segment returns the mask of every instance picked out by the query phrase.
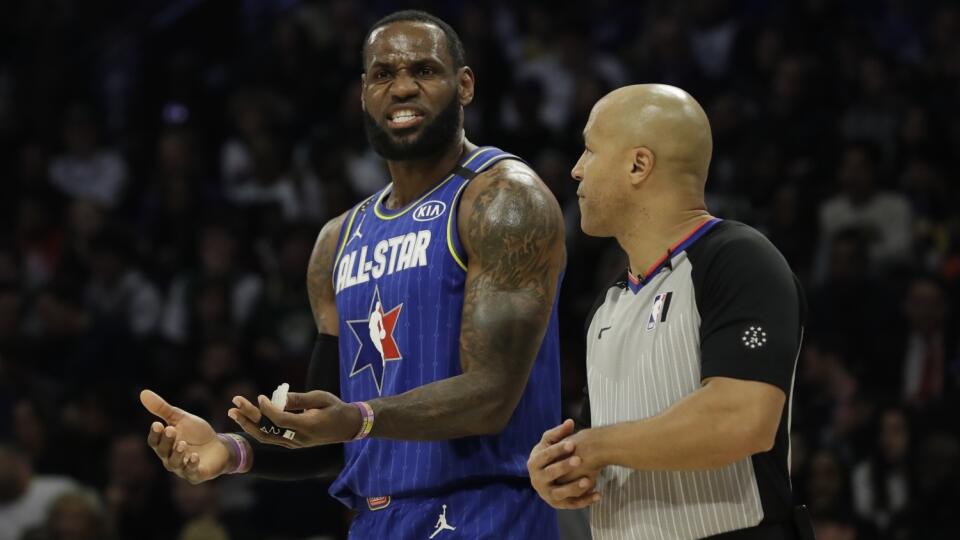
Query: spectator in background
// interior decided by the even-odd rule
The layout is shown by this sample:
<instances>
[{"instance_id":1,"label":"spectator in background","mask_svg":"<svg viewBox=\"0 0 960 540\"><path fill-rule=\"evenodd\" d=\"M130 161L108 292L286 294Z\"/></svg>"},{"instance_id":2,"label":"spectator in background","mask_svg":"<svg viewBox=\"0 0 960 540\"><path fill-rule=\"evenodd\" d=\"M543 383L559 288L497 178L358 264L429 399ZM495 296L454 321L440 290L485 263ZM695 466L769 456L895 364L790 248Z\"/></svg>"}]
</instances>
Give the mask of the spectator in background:
<instances>
[{"instance_id":1,"label":"spectator in background","mask_svg":"<svg viewBox=\"0 0 960 540\"><path fill-rule=\"evenodd\" d=\"M844 140L868 141L881 151L868 157L881 160L873 162L874 167L884 168L890 164L896 136L898 119L897 106L897 96L892 84L889 64L883 57L870 55L859 61L857 95L851 105L844 113L840 121L840 134Z\"/></svg>"},{"instance_id":2,"label":"spectator in background","mask_svg":"<svg viewBox=\"0 0 960 540\"><path fill-rule=\"evenodd\" d=\"M878 186L877 171L880 156L874 146L863 143L847 145L843 151L837 177L841 189L840 193L821 204L819 211L821 243L821 254L829 252L830 241L836 233L844 229L855 228L861 230L868 243L868 255L871 268L890 269L906 263L912 255L912 212L907 199L898 193L880 190Z\"/></svg>"},{"instance_id":3,"label":"spectator in background","mask_svg":"<svg viewBox=\"0 0 960 540\"><path fill-rule=\"evenodd\" d=\"M233 184L227 192L228 199L237 206L278 210L285 221L297 219L304 213L296 185L290 175L290 155L285 143L277 134L265 133L254 136L248 143L251 170L249 176Z\"/></svg>"},{"instance_id":4,"label":"spectator in background","mask_svg":"<svg viewBox=\"0 0 960 540\"><path fill-rule=\"evenodd\" d=\"M172 280L163 314L162 331L164 338L178 344L186 344L199 336L194 334L212 331L210 323L244 328L262 291L262 281L260 277L245 270L237 253L237 237L225 224L213 222L202 227L196 247L199 266L196 270L185 269ZM206 321L206 326L197 324Z\"/></svg>"},{"instance_id":5,"label":"spectator in background","mask_svg":"<svg viewBox=\"0 0 960 540\"><path fill-rule=\"evenodd\" d=\"M224 145L221 152L221 170L224 192L228 201L240 207L265 207L277 209L285 221L293 221L310 215L311 211L305 207L306 202L317 202L319 187L315 179L308 177L294 177L291 162L291 149L278 130L282 115L280 111L281 105L276 96L261 92L239 93L234 99L231 109L236 132Z\"/></svg>"},{"instance_id":6,"label":"spectator in background","mask_svg":"<svg viewBox=\"0 0 960 540\"><path fill-rule=\"evenodd\" d=\"M906 323L897 351L900 355L894 367L893 377L900 382L899 394L907 405L919 409L926 409L943 400L947 393L953 390L950 374L951 364L957 361L958 351L958 341L956 329L949 326L949 307L946 294L942 286L934 277L917 277L910 282L903 300L902 310Z\"/></svg>"},{"instance_id":7,"label":"spectator in background","mask_svg":"<svg viewBox=\"0 0 960 540\"><path fill-rule=\"evenodd\" d=\"M955 203L952 199L947 179L937 165L924 156L916 156L908 160L903 166L899 181L899 187L910 202L914 216L913 239L919 262L925 270L934 271L940 267L949 255L950 243L950 222Z\"/></svg>"},{"instance_id":8,"label":"spectator in background","mask_svg":"<svg viewBox=\"0 0 960 540\"><path fill-rule=\"evenodd\" d=\"M818 539L824 536L831 536L834 525L844 532L834 538L858 538L855 533L850 537L851 531L855 531L860 527L854 526L853 513L849 503L850 492L848 471L838 455L830 450L821 449L813 453L809 461L804 483L805 499L814 518L814 525Z\"/></svg>"},{"instance_id":9,"label":"spectator in background","mask_svg":"<svg viewBox=\"0 0 960 540\"><path fill-rule=\"evenodd\" d=\"M153 519L157 516L174 515L168 491L163 486L164 478L160 478L140 435L131 433L117 436L112 441L107 457L108 463L108 480L104 490L108 514L113 528L120 538L144 540L170 540L176 529L176 524L166 519Z\"/></svg>"},{"instance_id":10,"label":"spectator in background","mask_svg":"<svg viewBox=\"0 0 960 540\"><path fill-rule=\"evenodd\" d=\"M529 77L518 82L510 95L508 105L516 116L515 125L511 128L506 130L501 136L503 146L513 149L518 155L535 156L539 154L545 145L550 143L554 138L552 131L542 120L540 106L543 102L544 89L541 81L535 78Z\"/></svg>"},{"instance_id":11,"label":"spectator in background","mask_svg":"<svg viewBox=\"0 0 960 540\"><path fill-rule=\"evenodd\" d=\"M107 225L108 218L104 207L92 201L77 199L68 203L62 251L56 270L57 278L66 279L72 283L82 283L88 279L91 271L91 246L95 239L103 233Z\"/></svg>"},{"instance_id":12,"label":"spectator in background","mask_svg":"<svg viewBox=\"0 0 960 540\"><path fill-rule=\"evenodd\" d=\"M270 261L268 274L252 322L251 334L255 340L253 347L256 369L271 386L287 381L295 388L303 385L305 372L302 360L310 355L316 335L316 326L311 314L309 300L303 292L304 270L308 264L316 237L316 230L312 227L301 225L292 225L283 229L272 244L277 250L274 260Z\"/></svg>"},{"instance_id":13,"label":"spectator in background","mask_svg":"<svg viewBox=\"0 0 960 540\"><path fill-rule=\"evenodd\" d=\"M217 516L218 483L209 482L193 485L181 478L175 477L171 479L171 495L179 517L183 524L176 538L180 540L229 540L231 536L226 527Z\"/></svg>"},{"instance_id":14,"label":"spectator in background","mask_svg":"<svg viewBox=\"0 0 960 540\"><path fill-rule=\"evenodd\" d=\"M184 127L171 127L164 130L157 140L155 157L156 163L151 182L145 187L141 202L142 211L138 217L140 231L138 248L150 252L154 275L167 279L190 263L190 256L194 249L193 240L202 218L202 208L216 201L217 195L213 190L215 182L209 182L203 158L204 152L196 132Z\"/></svg>"},{"instance_id":15,"label":"spectator in background","mask_svg":"<svg viewBox=\"0 0 960 540\"><path fill-rule=\"evenodd\" d=\"M102 145L96 118L93 108L85 104L74 104L65 113L62 133L64 145L64 153L55 157L50 166L50 180L55 187L68 197L89 200L111 208L116 207L120 202L127 179L127 166L121 154L113 149Z\"/></svg>"},{"instance_id":16,"label":"spectator in background","mask_svg":"<svg viewBox=\"0 0 960 540\"><path fill-rule=\"evenodd\" d=\"M957 514L956 501L960 500L960 437L943 429L934 428L920 441L917 457L916 491L914 495L916 509L910 533L900 538L939 540L953 539L957 537Z\"/></svg>"},{"instance_id":17,"label":"spectator in background","mask_svg":"<svg viewBox=\"0 0 960 540\"><path fill-rule=\"evenodd\" d=\"M41 527L33 529L24 535L23 540L111 540L115 537L110 533L101 503L95 493L85 490L69 491L55 499L51 505L45 521Z\"/></svg>"},{"instance_id":18,"label":"spectator in background","mask_svg":"<svg viewBox=\"0 0 960 540\"><path fill-rule=\"evenodd\" d=\"M272 129L272 103L270 94L249 90L239 90L229 98L227 114L233 132L222 145L220 153L220 170L223 189L228 194L247 181L253 175L253 160L250 148L251 142Z\"/></svg>"},{"instance_id":19,"label":"spectator in background","mask_svg":"<svg viewBox=\"0 0 960 540\"><path fill-rule=\"evenodd\" d=\"M143 338L157 329L160 316L161 298L156 288L133 263L129 239L118 231L107 231L94 238L90 247L90 279L84 292L86 310L93 318L92 323L113 326L121 333Z\"/></svg>"},{"instance_id":20,"label":"spectator in background","mask_svg":"<svg viewBox=\"0 0 960 540\"><path fill-rule=\"evenodd\" d=\"M55 473L59 474L64 472L57 461L59 454L53 446L57 441L50 441L49 430L55 415L40 397L22 397L14 403L11 414L13 442L20 451L29 459L32 469L43 474Z\"/></svg>"},{"instance_id":21,"label":"spectator in background","mask_svg":"<svg viewBox=\"0 0 960 540\"><path fill-rule=\"evenodd\" d=\"M228 336L211 336L201 349L197 369L198 379L208 388L215 392L220 390L228 382L240 374L241 366L238 360L241 356L239 351Z\"/></svg>"},{"instance_id":22,"label":"spectator in background","mask_svg":"<svg viewBox=\"0 0 960 540\"><path fill-rule=\"evenodd\" d=\"M28 457L18 449L5 444L0 444L0 540L20 540L22 535L29 529L42 523L52 502L61 495L74 489L75 485L73 481L64 477L41 476L35 475Z\"/></svg>"},{"instance_id":23,"label":"spectator in background","mask_svg":"<svg viewBox=\"0 0 960 540\"><path fill-rule=\"evenodd\" d=\"M626 69L619 59L602 51L597 51L583 35L579 26L570 24L558 31L551 28L544 43L546 47L542 53L521 63L517 70L517 79L523 81L533 80L538 82L543 98L536 103L540 122L553 131L558 132L568 125L576 90L576 80L585 76L592 76L601 80L610 88L616 88L625 84L628 79ZM518 110L508 111L504 123L505 127L515 129L521 126ZM532 105L529 103L518 103L517 105Z\"/></svg>"},{"instance_id":24,"label":"spectator in background","mask_svg":"<svg viewBox=\"0 0 960 540\"><path fill-rule=\"evenodd\" d=\"M830 243L826 275L821 284L811 292L809 303L811 315L808 328L812 334L843 345L848 352L844 365L870 389L893 392L895 384L888 368L889 350L895 310L886 297L888 288L876 278L868 260L868 243L860 229L846 229L837 232Z\"/></svg>"},{"instance_id":25,"label":"spectator in background","mask_svg":"<svg viewBox=\"0 0 960 540\"><path fill-rule=\"evenodd\" d=\"M808 278L811 262L811 257L815 243L816 232L804 203L802 190L795 184L785 184L778 187L766 207L768 211L761 218L763 225L762 231L781 252L798 274Z\"/></svg>"},{"instance_id":26,"label":"spectator in background","mask_svg":"<svg viewBox=\"0 0 960 540\"><path fill-rule=\"evenodd\" d=\"M92 457L108 455L112 434L120 420L113 396L118 392L117 388L101 381L97 384L87 384L66 392L58 401L60 405L59 417L52 422L51 435L51 448L61 449L59 463L69 475L84 484L101 490L107 482L108 477L106 460L96 459ZM61 452L65 448L69 448L71 452Z\"/></svg>"},{"instance_id":27,"label":"spectator in background","mask_svg":"<svg viewBox=\"0 0 960 540\"><path fill-rule=\"evenodd\" d=\"M912 458L911 437L911 428L906 411L897 407L883 409L874 430L875 443L872 447L871 457L858 463L853 470L851 483L854 509L860 518L872 524L881 534L885 534L896 526L901 526L912 495L912 479L914 474Z\"/></svg>"},{"instance_id":28,"label":"spectator in background","mask_svg":"<svg viewBox=\"0 0 960 540\"><path fill-rule=\"evenodd\" d=\"M671 13L651 20L647 31L637 33L633 43L629 44L626 56L633 75L641 80L646 80L669 84L686 89L699 96L703 78L699 70L681 20Z\"/></svg>"},{"instance_id":29,"label":"spectator in background","mask_svg":"<svg viewBox=\"0 0 960 540\"><path fill-rule=\"evenodd\" d=\"M17 213L16 240L22 257L24 284L27 288L33 288L44 284L51 279L60 261L63 239L63 232L55 223L55 207L50 200L30 196L21 200Z\"/></svg>"},{"instance_id":30,"label":"spectator in background","mask_svg":"<svg viewBox=\"0 0 960 540\"><path fill-rule=\"evenodd\" d=\"M344 138L341 143L332 145L330 161L344 160L343 168L347 180L347 184L356 197L366 197L380 190L389 182L389 175L380 156L368 145L364 136L364 113L360 102L361 90L360 82L353 77L344 85L339 104L339 125L344 132L338 135ZM342 181L335 177L329 177L328 182L337 183ZM337 165L327 165L331 167L337 167Z\"/></svg>"}]
</instances>

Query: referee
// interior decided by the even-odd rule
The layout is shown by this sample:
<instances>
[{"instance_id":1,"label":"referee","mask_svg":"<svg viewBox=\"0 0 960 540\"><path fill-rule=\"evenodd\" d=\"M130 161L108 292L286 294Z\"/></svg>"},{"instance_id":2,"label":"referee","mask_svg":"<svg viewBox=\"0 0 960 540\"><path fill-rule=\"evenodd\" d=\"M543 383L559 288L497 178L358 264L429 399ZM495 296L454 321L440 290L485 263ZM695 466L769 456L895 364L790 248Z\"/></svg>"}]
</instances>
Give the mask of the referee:
<instances>
[{"instance_id":1,"label":"referee","mask_svg":"<svg viewBox=\"0 0 960 540\"><path fill-rule=\"evenodd\" d=\"M591 527L594 539L807 539L813 534L803 508L794 508L789 475L790 400L805 314L803 291L783 257L765 237L747 225L710 216L704 202L704 188L712 150L711 130L704 111L692 97L678 88L662 85L638 85L617 89L595 104L584 131L585 150L571 173L578 184L583 231L591 236L614 237L629 256L629 271L603 293L587 326L588 401L584 409L585 424L593 427L575 432L572 420L546 432L527 462L532 482L542 498L557 509L591 507Z\"/></svg>"}]
</instances>

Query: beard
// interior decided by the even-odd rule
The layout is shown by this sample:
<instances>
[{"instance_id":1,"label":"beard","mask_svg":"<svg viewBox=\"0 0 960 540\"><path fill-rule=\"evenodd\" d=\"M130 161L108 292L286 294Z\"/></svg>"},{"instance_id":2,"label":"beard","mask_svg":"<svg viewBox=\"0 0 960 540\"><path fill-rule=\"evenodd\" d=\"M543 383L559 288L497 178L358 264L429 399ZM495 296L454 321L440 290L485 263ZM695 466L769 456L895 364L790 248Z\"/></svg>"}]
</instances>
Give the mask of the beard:
<instances>
[{"instance_id":1,"label":"beard","mask_svg":"<svg viewBox=\"0 0 960 540\"><path fill-rule=\"evenodd\" d=\"M405 161L421 159L436 155L447 149L454 140L461 127L460 108L456 93L447 105L443 108L440 113L432 122L422 124L420 133L411 139L404 141L397 140L380 125L368 112L364 112L364 123L368 141L377 153L383 158L393 161Z\"/></svg>"}]
</instances>

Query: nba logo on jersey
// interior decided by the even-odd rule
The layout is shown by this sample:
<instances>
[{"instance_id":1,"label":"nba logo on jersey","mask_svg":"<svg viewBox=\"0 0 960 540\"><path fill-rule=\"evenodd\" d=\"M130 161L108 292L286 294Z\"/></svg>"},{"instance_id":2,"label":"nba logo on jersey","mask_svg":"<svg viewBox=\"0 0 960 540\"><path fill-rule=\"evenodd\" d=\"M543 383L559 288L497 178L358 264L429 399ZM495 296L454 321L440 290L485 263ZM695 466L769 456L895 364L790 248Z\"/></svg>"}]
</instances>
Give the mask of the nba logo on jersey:
<instances>
[{"instance_id":1,"label":"nba logo on jersey","mask_svg":"<svg viewBox=\"0 0 960 540\"><path fill-rule=\"evenodd\" d=\"M672 292L658 294L655 298L646 328L649 331L656 327L658 320L663 323L666 319L667 312L672 296Z\"/></svg>"},{"instance_id":2,"label":"nba logo on jersey","mask_svg":"<svg viewBox=\"0 0 960 540\"><path fill-rule=\"evenodd\" d=\"M375 286L370 305L369 311L366 319L345 321L359 344L350 375L352 377L359 375L365 370L369 370L377 387L378 393L382 393L383 381L388 361L398 361L402 359L398 346L394 337L394 329L403 307L402 303L388 310L383 307L380 297L379 288Z\"/></svg>"}]
</instances>

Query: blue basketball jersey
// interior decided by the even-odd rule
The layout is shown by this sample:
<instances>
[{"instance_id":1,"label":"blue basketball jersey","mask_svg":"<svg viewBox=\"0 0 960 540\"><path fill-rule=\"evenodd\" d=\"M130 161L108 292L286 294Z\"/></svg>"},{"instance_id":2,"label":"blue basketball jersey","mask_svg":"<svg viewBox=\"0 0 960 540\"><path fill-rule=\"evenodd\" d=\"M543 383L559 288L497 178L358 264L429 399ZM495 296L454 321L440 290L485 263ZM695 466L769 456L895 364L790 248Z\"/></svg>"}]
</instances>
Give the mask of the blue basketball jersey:
<instances>
[{"instance_id":1,"label":"blue basketball jersey","mask_svg":"<svg viewBox=\"0 0 960 540\"><path fill-rule=\"evenodd\" d=\"M390 190L390 185L353 208L344 223L339 239L333 277L340 332L339 347L341 398L349 403L398 394L429 383L461 374L459 347L467 258L458 237L457 208L460 195L472 177L504 159L520 159L496 148L484 147L472 151L451 174L421 197L401 209L389 210L383 204ZM345 467L330 489L330 493L351 508L365 507L372 501L457 489L457 485L492 479L526 478L526 459L544 431L559 423L560 389L557 308L555 301L548 327L524 392L506 428L497 435L442 441L399 441L373 438L345 443Z\"/></svg>"}]
</instances>

